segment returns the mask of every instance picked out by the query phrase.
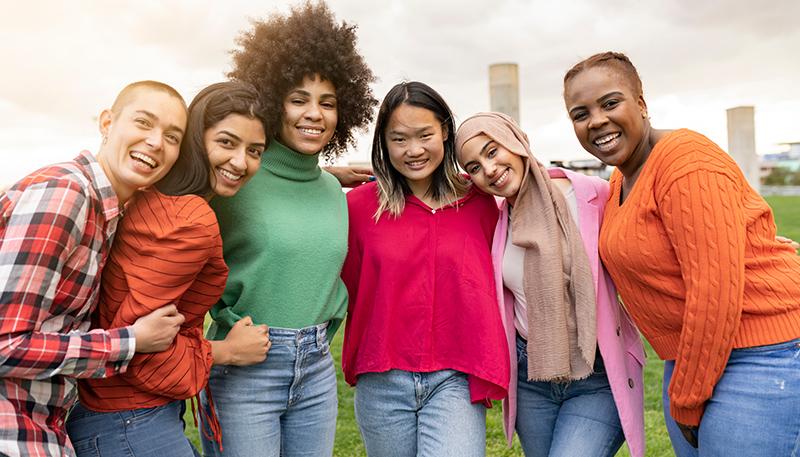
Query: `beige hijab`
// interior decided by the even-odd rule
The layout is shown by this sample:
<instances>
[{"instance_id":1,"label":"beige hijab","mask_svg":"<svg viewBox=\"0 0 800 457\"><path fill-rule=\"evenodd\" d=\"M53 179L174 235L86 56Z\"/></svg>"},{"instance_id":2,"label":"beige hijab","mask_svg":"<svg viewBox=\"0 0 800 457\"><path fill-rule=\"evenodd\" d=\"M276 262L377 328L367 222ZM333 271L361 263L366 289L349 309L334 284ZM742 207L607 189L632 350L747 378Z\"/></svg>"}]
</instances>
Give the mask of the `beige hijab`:
<instances>
[{"instance_id":1,"label":"beige hijab","mask_svg":"<svg viewBox=\"0 0 800 457\"><path fill-rule=\"evenodd\" d=\"M479 113L465 120L458 129L456 136L456 151L460 151L465 143L479 134L484 134L509 151L526 159L528 171L523 178L511 217L511 233L512 243L525 249L523 272L523 289L527 304L528 332L527 350L528 360L528 379L536 381L558 381L584 379L592 373L596 351L596 295L588 257L584 249L578 228L570 213L564 196L552 183L544 166L532 155L527 136L509 116L499 113Z\"/></svg>"}]
</instances>

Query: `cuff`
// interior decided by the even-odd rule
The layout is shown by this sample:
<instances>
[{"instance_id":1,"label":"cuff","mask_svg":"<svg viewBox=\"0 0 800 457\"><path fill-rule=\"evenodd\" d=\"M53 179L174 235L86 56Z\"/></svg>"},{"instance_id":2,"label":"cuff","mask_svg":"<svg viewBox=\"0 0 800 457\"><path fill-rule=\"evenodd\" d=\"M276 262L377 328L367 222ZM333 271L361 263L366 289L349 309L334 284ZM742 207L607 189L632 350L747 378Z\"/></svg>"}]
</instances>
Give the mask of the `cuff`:
<instances>
[{"instance_id":1,"label":"cuff","mask_svg":"<svg viewBox=\"0 0 800 457\"><path fill-rule=\"evenodd\" d=\"M680 424L691 426L699 426L705 408L705 404L694 408L682 408L677 406L672 402L670 402L670 413L673 419Z\"/></svg>"},{"instance_id":2,"label":"cuff","mask_svg":"<svg viewBox=\"0 0 800 457\"><path fill-rule=\"evenodd\" d=\"M136 342L132 325L126 327L118 328L109 330L109 334L111 339L111 354L110 359L112 362L109 368L111 375L124 373L127 369L129 363L135 354Z\"/></svg>"}]
</instances>

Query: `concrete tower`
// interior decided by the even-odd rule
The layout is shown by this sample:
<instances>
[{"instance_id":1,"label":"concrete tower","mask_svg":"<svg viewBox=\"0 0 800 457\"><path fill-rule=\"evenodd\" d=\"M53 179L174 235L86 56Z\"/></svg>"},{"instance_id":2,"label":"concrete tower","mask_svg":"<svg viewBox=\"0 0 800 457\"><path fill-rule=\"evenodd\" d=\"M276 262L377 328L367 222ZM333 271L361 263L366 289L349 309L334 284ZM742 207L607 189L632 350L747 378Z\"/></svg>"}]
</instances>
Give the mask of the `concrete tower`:
<instances>
[{"instance_id":1,"label":"concrete tower","mask_svg":"<svg viewBox=\"0 0 800 457\"><path fill-rule=\"evenodd\" d=\"M490 65L489 70L490 96L490 107L491 111L501 112L510 116L520 123L519 108L519 89L518 66L514 63L502 63Z\"/></svg>"},{"instance_id":2,"label":"concrete tower","mask_svg":"<svg viewBox=\"0 0 800 457\"><path fill-rule=\"evenodd\" d=\"M727 114L728 140L728 151L740 167L749 183L757 192L760 192L759 161L755 148L754 106L741 106L728 109Z\"/></svg>"}]
</instances>

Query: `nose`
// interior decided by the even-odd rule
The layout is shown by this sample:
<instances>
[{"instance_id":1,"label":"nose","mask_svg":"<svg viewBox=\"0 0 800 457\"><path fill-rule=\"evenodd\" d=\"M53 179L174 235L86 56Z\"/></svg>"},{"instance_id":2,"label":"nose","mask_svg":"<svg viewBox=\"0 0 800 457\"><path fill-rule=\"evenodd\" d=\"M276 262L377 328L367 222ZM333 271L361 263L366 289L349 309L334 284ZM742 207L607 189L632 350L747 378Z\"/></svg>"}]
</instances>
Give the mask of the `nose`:
<instances>
[{"instance_id":1,"label":"nose","mask_svg":"<svg viewBox=\"0 0 800 457\"><path fill-rule=\"evenodd\" d=\"M425 149L424 145L420 142L413 139L409 141L408 155L414 157L424 154Z\"/></svg>"},{"instance_id":2,"label":"nose","mask_svg":"<svg viewBox=\"0 0 800 457\"><path fill-rule=\"evenodd\" d=\"M322 115L321 114L321 110L319 104L315 103L310 103L304 113L304 118L315 121L321 119Z\"/></svg>"},{"instance_id":3,"label":"nose","mask_svg":"<svg viewBox=\"0 0 800 457\"><path fill-rule=\"evenodd\" d=\"M600 112L589 113L589 117L588 128L592 129L600 127L607 123L607 117L602 111L598 111Z\"/></svg>"},{"instance_id":4,"label":"nose","mask_svg":"<svg viewBox=\"0 0 800 457\"><path fill-rule=\"evenodd\" d=\"M498 170L498 168L494 161L486 161L482 166L483 170L484 170L487 177L488 178L493 178L496 174Z\"/></svg>"},{"instance_id":5,"label":"nose","mask_svg":"<svg viewBox=\"0 0 800 457\"><path fill-rule=\"evenodd\" d=\"M158 150L162 149L163 145L163 139L162 132L157 129L152 129L146 139L146 144L154 150Z\"/></svg>"},{"instance_id":6,"label":"nose","mask_svg":"<svg viewBox=\"0 0 800 457\"><path fill-rule=\"evenodd\" d=\"M229 162L232 167L236 169L235 171L242 171L246 169L246 151L243 147L236 150L236 151L230 159Z\"/></svg>"}]
</instances>

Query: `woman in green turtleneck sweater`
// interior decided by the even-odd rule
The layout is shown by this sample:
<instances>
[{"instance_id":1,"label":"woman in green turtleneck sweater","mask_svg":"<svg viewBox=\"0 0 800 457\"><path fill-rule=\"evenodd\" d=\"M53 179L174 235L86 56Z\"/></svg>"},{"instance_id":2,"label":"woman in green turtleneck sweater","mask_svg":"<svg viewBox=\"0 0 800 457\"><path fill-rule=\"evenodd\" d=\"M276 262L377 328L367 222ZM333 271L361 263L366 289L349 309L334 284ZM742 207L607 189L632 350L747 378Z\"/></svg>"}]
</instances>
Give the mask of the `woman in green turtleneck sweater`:
<instances>
[{"instance_id":1,"label":"woman in green turtleneck sweater","mask_svg":"<svg viewBox=\"0 0 800 457\"><path fill-rule=\"evenodd\" d=\"M262 157L261 169L236 197L213 203L220 225L229 277L222 299L213 307L208 339L222 340L235 322L249 315L255 324L268 324L272 347L265 362L247 367L219 366L212 369L204 404L207 411L218 416L225 455L331 456L333 448L337 407L335 371L328 344L347 310L347 293L339 275L347 250L347 205L338 180L319 166L320 156L328 160L342 153L353 140L351 130L369 123L375 102L368 84L375 78L355 48L354 27L337 23L325 4L306 4L292 11L288 16L272 15L238 40L241 48L234 53L233 78L253 83L260 92L269 136L274 138ZM203 439L206 456L221 453L215 442Z\"/></svg>"}]
</instances>

